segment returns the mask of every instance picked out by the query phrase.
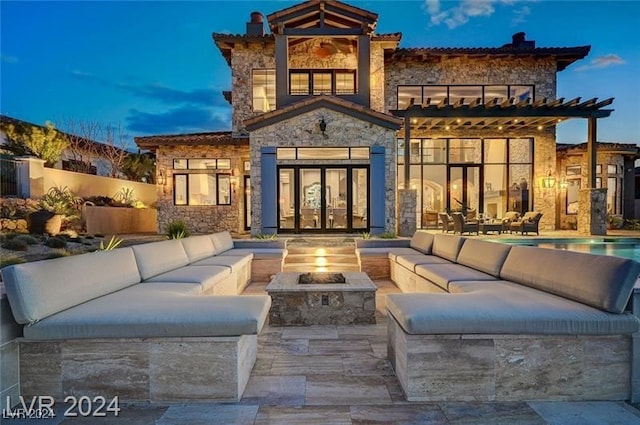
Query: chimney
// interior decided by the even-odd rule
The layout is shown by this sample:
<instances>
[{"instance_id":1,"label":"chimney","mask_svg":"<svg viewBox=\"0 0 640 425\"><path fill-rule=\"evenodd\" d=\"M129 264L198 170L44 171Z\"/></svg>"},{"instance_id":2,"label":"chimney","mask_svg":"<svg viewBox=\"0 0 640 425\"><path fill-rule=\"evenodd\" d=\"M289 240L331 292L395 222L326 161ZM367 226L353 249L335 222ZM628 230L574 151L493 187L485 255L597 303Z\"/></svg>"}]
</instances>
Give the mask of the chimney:
<instances>
[{"instance_id":1,"label":"chimney","mask_svg":"<svg viewBox=\"0 0 640 425\"><path fill-rule=\"evenodd\" d=\"M255 11L251 13L250 23L249 21L246 25L246 35L262 36L265 35L264 28L263 17L261 12Z\"/></svg>"},{"instance_id":2,"label":"chimney","mask_svg":"<svg viewBox=\"0 0 640 425\"><path fill-rule=\"evenodd\" d=\"M524 49L535 48L535 40L525 40L525 32L519 32L512 35L512 42L511 46L516 49Z\"/></svg>"}]
</instances>

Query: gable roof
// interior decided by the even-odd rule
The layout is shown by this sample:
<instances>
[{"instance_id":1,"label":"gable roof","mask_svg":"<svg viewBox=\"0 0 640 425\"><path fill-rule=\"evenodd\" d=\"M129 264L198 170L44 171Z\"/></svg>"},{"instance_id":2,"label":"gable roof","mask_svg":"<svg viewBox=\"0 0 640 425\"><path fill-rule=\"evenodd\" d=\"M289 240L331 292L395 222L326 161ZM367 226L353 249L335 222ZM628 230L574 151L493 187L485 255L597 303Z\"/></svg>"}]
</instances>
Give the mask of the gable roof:
<instances>
[{"instance_id":1,"label":"gable roof","mask_svg":"<svg viewBox=\"0 0 640 425\"><path fill-rule=\"evenodd\" d=\"M253 131L279 122L323 107L332 110L352 116L363 121L370 122L383 127L395 130L399 129L403 121L396 117L367 108L363 106L334 96L325 95L311 96L287 106L243 121L248 131Z\"/></svg>"},{"instance_id":2,"label":"gable roof","mask_svg":"<svg viewBox=\"0 0 640 425\"><path fill-rule=\"evenodd\" d=\"M284 34L293 29L299 30L313 28L352 29L360 29L362 34L369 34L374 31L378 18L378 14L335 0L310 0L270 14L266 17L272 34Z\"/></svg>"}]
</instances>

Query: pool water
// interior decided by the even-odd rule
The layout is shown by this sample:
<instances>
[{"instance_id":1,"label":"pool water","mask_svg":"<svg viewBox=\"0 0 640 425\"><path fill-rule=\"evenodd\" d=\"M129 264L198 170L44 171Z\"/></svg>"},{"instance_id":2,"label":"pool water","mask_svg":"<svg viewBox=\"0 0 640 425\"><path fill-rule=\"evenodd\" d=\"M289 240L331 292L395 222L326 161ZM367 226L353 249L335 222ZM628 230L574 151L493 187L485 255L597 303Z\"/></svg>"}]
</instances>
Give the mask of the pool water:
<instances>
[{"instance_id":1,"label":"pool water","mask_svg":"<svg viewBox=\"0 0 640 425\"><path fill-rule=\"evenodd\" d=\"M550 239L537 238L533 239L496 239L493 241L515 245L532 246L573 251L585 252L595 254L617 256L634 260L640 262L640 238L582 238Z\"/></svg>"}]
</instances>

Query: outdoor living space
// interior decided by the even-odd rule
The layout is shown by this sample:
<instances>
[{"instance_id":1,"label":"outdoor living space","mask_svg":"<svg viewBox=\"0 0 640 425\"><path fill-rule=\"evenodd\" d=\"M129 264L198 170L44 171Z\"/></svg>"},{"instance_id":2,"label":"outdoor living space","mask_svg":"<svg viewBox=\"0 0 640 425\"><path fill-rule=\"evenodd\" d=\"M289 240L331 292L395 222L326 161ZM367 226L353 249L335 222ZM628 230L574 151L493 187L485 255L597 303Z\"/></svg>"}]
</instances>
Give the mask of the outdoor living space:
<instances>
[{"instance_id":1,"label":"outdoor living space","mask_svg":"<svg viewBox=\"0 0 640 425\"><path fill-rule=\"evenodd\" d=\"M378 423L427 424L528 424L609 423L640 424L640 414L635 405L627 402L512 401L508 402L473 401L408 402L388 359L386 295L402 292L394 283L386 279L375 279L375 324L357 325L265 326L258 337L257 360L240 401L233 403L208 402L184 403L121 404L119 418L85 418L86 423L112 423L120 421L132 424L225 423L242 424L292 424L327 423L350 424ZM327 261L317 261L318 267L349 274L353 267L340 255L331 250L354 237L340 234L333 245L317 248ZM288 241L294 248L293 260L296 261L295 244L309 260L309 247L328 238L291 237ZM242 295L264 295L270 281L251 282ZM549 390L553 391L554 383L566 379L564 370L549 370L544 374ZM290 263L285 264L285 270L305 269L315 271L308 262L298 258L300 266ZM59 406L58 417L47 423L64 423L63 408ZM519 237L523 240L535 239L531 237ZM447 357L438 360L446 364Z\"/></svg>"}]
</instances>

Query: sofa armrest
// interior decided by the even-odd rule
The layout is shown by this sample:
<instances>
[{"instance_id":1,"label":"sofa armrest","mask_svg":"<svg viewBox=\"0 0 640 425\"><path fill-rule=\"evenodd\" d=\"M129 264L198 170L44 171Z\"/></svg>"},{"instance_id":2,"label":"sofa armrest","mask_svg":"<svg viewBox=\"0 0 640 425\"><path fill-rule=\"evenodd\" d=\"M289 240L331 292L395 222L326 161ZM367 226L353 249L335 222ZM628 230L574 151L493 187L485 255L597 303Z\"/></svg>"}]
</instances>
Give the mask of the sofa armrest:
<instances>
[{"instance_id":1,"label":"sofa armrest","mask_svg":"<svg viewBox=\"0 0 640 425\"><path fill-rule=\"evenodd\" d=\"M410 248L410 239L403 239L355 239L356 248L390 248L403 247Z\"/></svg>"}]
</instances>

